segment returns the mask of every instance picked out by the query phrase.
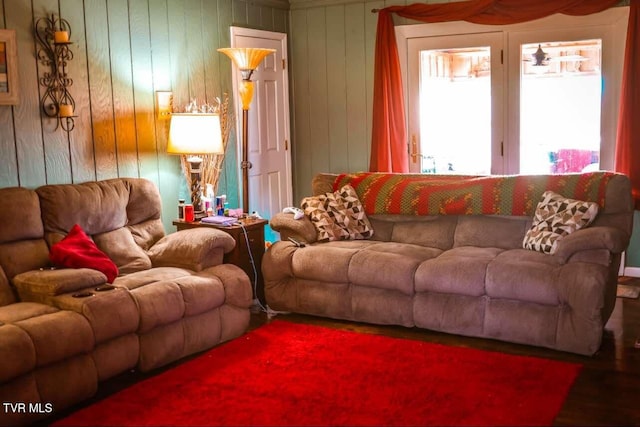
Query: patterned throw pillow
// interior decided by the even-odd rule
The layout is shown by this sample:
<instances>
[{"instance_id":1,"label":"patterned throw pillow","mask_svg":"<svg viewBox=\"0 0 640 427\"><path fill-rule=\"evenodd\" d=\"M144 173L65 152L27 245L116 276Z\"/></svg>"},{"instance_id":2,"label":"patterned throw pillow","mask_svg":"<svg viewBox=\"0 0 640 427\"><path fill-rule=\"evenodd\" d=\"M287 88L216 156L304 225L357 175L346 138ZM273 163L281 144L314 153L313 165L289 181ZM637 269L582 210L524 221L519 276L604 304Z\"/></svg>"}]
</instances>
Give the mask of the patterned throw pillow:
<instances>
[{"instance_id":1,"label":"patterned throw pillow","mask_svg":"<svg viewBox=\"0 0 640 427\"><path fill-rule=\"evenodd\" d=\"M318 241L329 241L353 239L367 239L373 235L373 230L370 223L365 214L364 209L354 189L350 185L346 185L334 193L304 198L300 207L310 219L316 228L318 235Z\"/></svg>"},{"instance_id":2,"label":"patterned throw pillow","mask_svg":"<svg viewBox=\"0 0 640 427\"><path fill-rule=\"evenodd\" d=\"M537 205L532 225L525 235L523 242L523 248L539 251L548 254L555 254L558 241L567 235L581 228L588 226L595 218L598 212L598 204L594 202L588 202L566 198L550 190L543 193L541 201Z\"/></svg>"}]
</instances>

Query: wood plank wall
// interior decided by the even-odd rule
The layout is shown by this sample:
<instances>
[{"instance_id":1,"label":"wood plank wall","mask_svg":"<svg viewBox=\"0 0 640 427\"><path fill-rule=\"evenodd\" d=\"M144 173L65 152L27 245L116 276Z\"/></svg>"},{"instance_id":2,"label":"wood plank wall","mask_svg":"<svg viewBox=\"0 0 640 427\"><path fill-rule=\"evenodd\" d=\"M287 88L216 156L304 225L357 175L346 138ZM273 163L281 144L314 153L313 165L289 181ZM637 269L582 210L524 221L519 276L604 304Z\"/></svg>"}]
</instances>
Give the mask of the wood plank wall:
<instances>
[{"instance_id":1,"label":"wood plank wall","mask_svg":"<svg viewBox=\"0 0 640 427\"><path fill-rule=\"evenodd\" d=\"M374 49L378 15L370 11L375 8L411 4L415 0L290 0L291 6L290 44L294 101L292 105L294 145L294 201L309 195L312 177L319 172L354 172L367 170L369 165L372 113ZM406 20L394 17L396 24L407 24ZM426 0L427 3L444 2L441 0Z\"/></svg>"},{"instance_id":2,"label":"wood plank wall","mask_svg":"<svg viewBox=\"0 0 640 427\"><path fill-rule=\"evenodd\" d=\"M163 221L167 232L175 231L170 222L175 219L177 199L189 195L177 157L165 155L168 121L157 121L155 113L155 90L173 90L175 108L181 108L193 97L204 103L227 92L232 99L231 61L215 49L230 46L229 26L234 25L279 32L288 32L289 20L288 1L282 0L0 0L0 27L17 31L21 104L14 106L0 106L0 187L21 186L31 188L46 184L75 183L118 177L141 177L149 179L158 186L163 199ZM64 18L71 24L74 59L69 63L68 72L73 81L70 91L76 102L75 129L68 134L55 129L55 121L40 115L39 97L43 92L37 80L45 71L36 60L36 45L33 33L35 21L53 13ZM232 205L237 204L238 190L235 138L232 134L219 191L227 194Z\"/></svg>"},{"instance_id":3,"label":"wood plank wall","mask_svg":"<svg viewBox=\"0 0 640 427\"><path fill-rule=\"evenodd\" d=\"M294 201L309 195L312 177L319 172L363 171L368 168L371 125L371 100L373 89L372 79L375 32L377 15L369 13L370 9L385 2L360 2L345 4L331 5L303 2L292 2L290 47L291 53L294 102L292 106L293 116L294 166Z\"/></svg>"}]
</instances>

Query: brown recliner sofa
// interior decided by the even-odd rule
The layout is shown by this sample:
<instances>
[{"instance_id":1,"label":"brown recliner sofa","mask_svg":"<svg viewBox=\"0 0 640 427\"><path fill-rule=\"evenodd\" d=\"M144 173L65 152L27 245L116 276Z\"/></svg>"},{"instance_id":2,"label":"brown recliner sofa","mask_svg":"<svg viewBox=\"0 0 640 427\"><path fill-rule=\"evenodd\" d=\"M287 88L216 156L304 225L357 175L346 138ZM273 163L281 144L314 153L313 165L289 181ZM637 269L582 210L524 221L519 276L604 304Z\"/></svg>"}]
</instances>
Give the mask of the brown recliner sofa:
<instances>
[{"instance_id":1,"label":"brown recliner sofa","mask_svg":"<svg viewBox=\"0 0 640 427\"><path fill-rule=\"evenodd\" d=\"M125 178L80 184L48 185L32 190L21 188L0 189L0 399L0 424L7 425L34 421L90 397L96 392L99 382L131 369L148 371L243 334L248 329L252 294L249 278L239 267L222 263L223 255L234 247L235 242L227 233L212 229L195 229L165 235L160 218L161 200L154 184L144 179ZM49 261L49 248L64 237L74 224L80 225L102 251L117 265L120 274L110 286L105 286L108 277L96 270L57 268Z\"/></svg>"},{"instance_id":2,"label":"brown recliner sofa","mask_svg":"<svg viewBox=\"0 0 640 427\"><path fill-rule=\"evenodd\" d=\"M291 213L281 213L271 217L270 226L281 234L281 240L270 247L263 259L262 267L267 302L270 309L380 324L393 324L538 346L587 355L593 355L600 347L604 327L614 308L618 273L622 253L629 243L634 213L629 178L615 173L605 184L603 208L589 227L575 231L558 242L557 252L552 255L523 248L523 239L532 222L532 215L490 214L454 214L416 215L375 213L368 216L375 234L369 239L319 242L317 230L307 216L295 221ZM520 188L540 194L548 177L544 176L506 177L501 188L511 196L515 178ZM335 174L318 174L312 182L313 196L335 191L339 176ZM441 177L423 176L423 188L440 184ZM388 204L414 203L406 197L404 201L393 199L378 204L384 210ZM470 200L481 196L470 186ZM305 247L297 247L289 238L305 243ZM382 185L367 188L372 192L386 188ZM499 202L493 192L489 203ZM529 199L535 208L538 199ZM459 182L465 183L466 177L459 177Z\"/></svg>"}]
</instances>

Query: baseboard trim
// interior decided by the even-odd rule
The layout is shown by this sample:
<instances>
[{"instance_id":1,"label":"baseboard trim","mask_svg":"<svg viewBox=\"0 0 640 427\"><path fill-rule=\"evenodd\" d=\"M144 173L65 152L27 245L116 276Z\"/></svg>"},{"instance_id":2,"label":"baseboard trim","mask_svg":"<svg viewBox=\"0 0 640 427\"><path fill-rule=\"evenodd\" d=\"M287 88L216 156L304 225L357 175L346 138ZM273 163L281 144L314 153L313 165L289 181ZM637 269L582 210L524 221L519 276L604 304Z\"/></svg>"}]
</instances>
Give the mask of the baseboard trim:
<instances>
[{"instance_id":1,"label":"baseboard trim","mask_svg":"<svg viewBox=\"0 0 640 427\"><path fill-rule=\"evenodd\" d=\"M640 277L640 267L625 267L624 270L624 276L631 277Z\"/></svg>"}]
</instances>

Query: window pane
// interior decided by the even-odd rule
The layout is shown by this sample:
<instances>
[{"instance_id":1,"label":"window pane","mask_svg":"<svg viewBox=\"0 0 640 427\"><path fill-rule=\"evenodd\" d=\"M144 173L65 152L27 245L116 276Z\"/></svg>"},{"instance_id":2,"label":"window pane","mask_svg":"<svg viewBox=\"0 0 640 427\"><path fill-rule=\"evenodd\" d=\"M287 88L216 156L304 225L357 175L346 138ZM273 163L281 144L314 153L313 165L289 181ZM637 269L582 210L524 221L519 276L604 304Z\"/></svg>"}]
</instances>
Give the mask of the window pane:
<instances>
[{"instance_id":1,"label":"window pane","mask_svg":"<svg viewBox=\"0 0 640 427\"><path fill-rule=\"evenodd\" d=\"M585 40L581 41L525 44L521 46L522 63L521 72L520 111L520 172L530 174L576 172L599 169L602 77L600 64L601 58L601 40Z\"/></svg>"},{"instance_id":2,"label":"window pane","mask_svg":"<svg viewBox=\"0 0 640 427\"><path fill-rule=\"evenodd\" d=\"M420 51L420 131L421 137L422 173L491 174L491 90L490 47L485 47Z\"/></svg>"}]
</instances>

